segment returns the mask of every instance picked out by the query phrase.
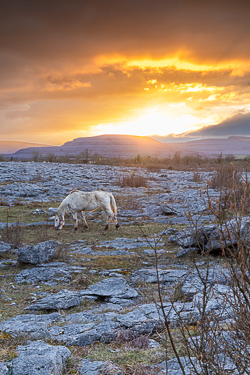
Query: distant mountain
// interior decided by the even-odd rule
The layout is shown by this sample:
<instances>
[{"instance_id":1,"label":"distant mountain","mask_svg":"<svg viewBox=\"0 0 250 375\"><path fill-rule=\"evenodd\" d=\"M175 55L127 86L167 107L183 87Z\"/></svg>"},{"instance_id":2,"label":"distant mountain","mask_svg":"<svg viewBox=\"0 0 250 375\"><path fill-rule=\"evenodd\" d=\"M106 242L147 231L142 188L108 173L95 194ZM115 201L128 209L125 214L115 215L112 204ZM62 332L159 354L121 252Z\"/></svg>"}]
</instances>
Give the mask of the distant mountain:
<instances>
[{"instance_id":1,"label":"distant mountain","mask_svg":"<svg viewBox=\"0 0 250 375\"><path fill-rule=\"evenodd\" d=\"M167 143L163 143L148 137L144 137L124 135L101 135L101 136L78 138L71 141L67 142L61 146L37 147L31 147L19 150L13 154L7 155L22 159L30 159L36 154L44 157L53 154L56 156L75 156L87 150L90 155L98 154L105 157L135 157L139 154L142 156L150 155L152 157L158 156L159 158L172 156L175 152L179 152L181 155L196 154L203 156L217 156L222 152L224 156L229 154L238 155L250 155L250 137L240 136L234 136L226 138L218 138L198 140L186 142Z\"/></svg>"},{"instance_id":2,"label":"distant mountain","mask_svg":"<svg viewBox=\"0 0 250 375\"><path fill-rule=\"evenodd\" d=\"M27 142L9 141L0 141L0 154L10 154L14 153L19 150L24 148L33 147L48 147L49 145L44 144L40 144Z\"/></svg>"},{"instance_id":3,"label":"distant mountain","mask_svg":"<svg viewBox=\"0 0 250 375\"><path fill-rule=\"evenodd\" d=\"M147 137L123 135L101 135L101 136L78 138L71 141L67 142L61 146L39 147L31 147L20 150L10 156L13 156L22 159L32 158L35 152L43 156L53 153L56 156L63 156L68 155L74 156L88 149L90 155L97 153L105 157L134 157L139 154L142 156L146 155L157 156L169 154L172 150L172 145L168 151L168 146L162 143Z\"/></svg>"},{"instance_id":4,"label":"distant mountain","mask_svg":"<svg viewBox=\"0 0 250 375\"><path fill-rule=\"evenodd\" d=\"M214 156L219 154L222 152L223 155L241 155L245 156L250 155L250 137L238 136L232 136L227 138L221 139L223 138L214 138L198 140L180 143L173 144L181 147L184 153L194 152L201 155L208 156Z\"/></svg>"}]
</instances>

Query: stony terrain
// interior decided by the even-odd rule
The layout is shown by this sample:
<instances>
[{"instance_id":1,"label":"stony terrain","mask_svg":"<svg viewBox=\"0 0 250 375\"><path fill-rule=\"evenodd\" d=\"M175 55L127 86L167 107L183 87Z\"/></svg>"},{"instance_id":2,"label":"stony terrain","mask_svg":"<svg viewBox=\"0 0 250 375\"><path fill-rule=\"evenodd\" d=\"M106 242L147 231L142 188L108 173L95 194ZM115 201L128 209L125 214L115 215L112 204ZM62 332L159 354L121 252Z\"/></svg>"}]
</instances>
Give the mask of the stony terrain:
<instances>
[{"instance_id":1,"label":"stony terrain","mask_svg":"<svg viewBox=\"0 0 250 375\"><path fill-rule=\"evenodd\" d=\"M145 374L163 374L166 366L164 346L161 335L164 310L172 327L178 327L179 319L197 321L200 317L199 305L203 286L194 267L183 256L188 250L195 251L196 243L192 243L192 224L206 226L210 234L214 217L208 210L208 196L215 200L219 193L207 187L207 179L211 178L211 173L199 171L199 181L194 181L194 173L167 170L152 173L142 169L138 172L147 179L147 186L136 188L127 187L121 188L117 183L119 176L132 173L133 168L92 165L75 165L51 163L19 162L1 163L0 164L0 192L1 196L0 219L0 374L11 375L83 374L87 375L110 374L123 374L126 368L135 369L138 364L145 367ZM72 232L73 226L71 215L66 216L66 224L60 232L53 229L53 216L60 202L73 188L88 191L102 189L113 193L117 202L119 222L122 228L117 232L113 224L108 232L104 232L104 216L100 211L85 215L90 227L87 233L80 222L78 232ZM223 323L230 317L230 304L223 304L224 296L231 293L228 283L228 274L220 257L212 259L208 277L208 284L214 287L206 313L220 314ZM174 289L179 288L180 298L165 298L162 308L156 303L157 289L156 254L158 261L158 280L172 296ZM168 365L169 375L181 374L179 365L170 350ZM187 374L192 373L184 355L181 359ZM228 360L227 367L234 371L234 363ZM198 258L202 273L202 259Z\"/></svg>"}]
</instances>

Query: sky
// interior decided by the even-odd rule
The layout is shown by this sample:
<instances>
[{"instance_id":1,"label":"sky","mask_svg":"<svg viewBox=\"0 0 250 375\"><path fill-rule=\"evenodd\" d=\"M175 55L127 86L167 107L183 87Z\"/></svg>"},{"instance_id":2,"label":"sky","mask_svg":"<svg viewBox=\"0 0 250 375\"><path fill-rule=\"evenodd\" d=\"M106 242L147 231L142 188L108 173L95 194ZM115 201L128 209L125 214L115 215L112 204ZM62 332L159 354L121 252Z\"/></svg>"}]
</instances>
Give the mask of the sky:
<instances>
[{"instance_id":1,"label":"sky","mask_svg":"<svg viewBox=\"0 0 250 375\"><path fill-rule=\"evenodd\" d=\"M249 20L250 2L241 0L210 1L198 0L90 0L0 0L0 140L24 141L59 145L75 138L106 134L157 135L163 137L187 136L192 133L202 136L250 135L250 24Z\"/></svg>"}]
</instances>

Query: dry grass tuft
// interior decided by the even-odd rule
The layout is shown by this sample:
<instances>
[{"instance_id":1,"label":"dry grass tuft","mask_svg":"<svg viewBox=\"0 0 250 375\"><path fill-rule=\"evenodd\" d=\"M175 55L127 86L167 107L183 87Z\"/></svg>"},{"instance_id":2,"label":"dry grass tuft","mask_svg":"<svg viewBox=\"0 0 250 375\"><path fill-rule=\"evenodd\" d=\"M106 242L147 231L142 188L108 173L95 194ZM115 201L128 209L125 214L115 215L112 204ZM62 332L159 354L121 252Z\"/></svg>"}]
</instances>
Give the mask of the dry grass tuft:
<instances>
[{"instance_id":1,"label":"dry grass tuft","mask_svg":"<svg viewBox=\"0 0 250 375\"><path fill-rule=\"evenodd\" d=\"M146 187L147 185L147 178L138 172L133 172L130 174L129 175L124 173L117 178L116 185L123 187L136 187L134 188L142 187Z\"/></svg>"}]
</instances>

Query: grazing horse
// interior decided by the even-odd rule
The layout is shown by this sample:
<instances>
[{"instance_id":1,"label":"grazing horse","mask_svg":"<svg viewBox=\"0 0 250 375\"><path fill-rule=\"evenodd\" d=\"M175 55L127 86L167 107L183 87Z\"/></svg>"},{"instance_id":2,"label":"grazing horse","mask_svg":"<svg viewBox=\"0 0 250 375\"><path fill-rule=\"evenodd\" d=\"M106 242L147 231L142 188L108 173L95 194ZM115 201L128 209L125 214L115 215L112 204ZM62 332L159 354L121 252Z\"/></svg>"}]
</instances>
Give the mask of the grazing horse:
<instances>
[{"instance_id":1,"label":"grazing horse","mask_svg":"<svg viewBox=\"0 0 250 375\"><path fill-rule=\"evenodd\" d=\"M88 212L92 212L98 208L102 208L106 216L107 221L106 222L105 230L109 229L109 223L110 219L114 221L117 230L120 226L117 220L117 208L115 200L112 194L107 192L102 191L84 192L76 190L73 190L61 203L55 215L55 229L62 229L65 222L64 216L66 211L69 210L72 214L74 221L74 230L77 230L78 226L78 220L77 215L81 218L84 224L85 229L88 230L89 228L86 221L83 211Z\"/></svg>"}]
</instances>

